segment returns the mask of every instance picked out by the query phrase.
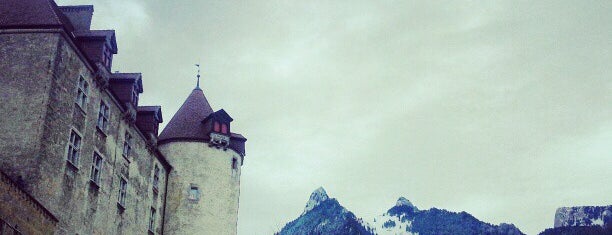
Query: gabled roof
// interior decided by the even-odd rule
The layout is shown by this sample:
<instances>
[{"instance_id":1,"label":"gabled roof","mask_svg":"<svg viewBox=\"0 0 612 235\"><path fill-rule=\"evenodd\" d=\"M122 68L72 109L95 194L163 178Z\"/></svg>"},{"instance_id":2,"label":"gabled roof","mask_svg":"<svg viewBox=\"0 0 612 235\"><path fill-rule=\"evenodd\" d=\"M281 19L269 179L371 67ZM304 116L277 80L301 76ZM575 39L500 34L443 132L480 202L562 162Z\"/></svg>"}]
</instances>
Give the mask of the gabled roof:
<instances>
[{"instance_id":1,"label":"gabled roof","mask_svg":"<svg viewBox=\"0 0 612 235\"><path fill-rule=\"evenodd\" d=\"M0 0L0 28L22 28L35 27L54 28L65 27L70 32L74 30L73 26L66 16L61 12L56 3L52 0Z\"/></svg>"},{"instance_id":2,"label":"gabled roof","mask_svg":"<svg viewBox=\"0 0 612 235\"><path fill-rule=\"evenodd\" d=\"M204 125L200 122L213 113L213 111L202 90L196 88L191 93L166 126L158 138L160 142L174 139L185 140L205 140L209 139L204 128Z\"/></svg>"},{"instance_id":3,"label":"gabled roof","mask_svg":"<svg viewBox=\"0 0 612 235\"><path fill-rule=\"evenodd\" d=\"M90 30L91 23L94 10L93 5L73 5L71 6L59 6L60 11L68 18L74 27L76 31L83 31Z\"/></svg>"},{"instance_id":4,"label":"gabled roof","mask_svg":"<svg viewBox=\"0 0 612 235\"><path fill-rule=\"evenodd\" d=\"M216 118L214 119L221 120L227 122L232 122L233 120L229 114L223 109L222 109L213 113L206 118L202 121L203 123L207 121L211 118Z\"/></svg>"},{"instance_id":5,"label":"gabled roof","mask_svg":"<svg viewBox=\"0 0 612 235\"><path fill-rule=\"evenodd\" d=\"M163 118L162 113L161 106L138 106L137 108L137 112L140 113L152 113L154 114L157 121L161 123L162 121L163 123Z\"/></svg>"},{"instance_id":6,"label":"gabled roof","mask_svg":"<svg viewBox=\"0 0 612 235\"><path fill-rule=\"evenodd\" d=\"M85 31L77 31L73 32L74 36L77 38L96 38L105 40L108 45L110 45L113 54L117 54L118 50L117 45L115 33L115 30L87 30Z\"/></svg>"},{"instance_id":7,"label":"gabled roof","mask_svg":"<svg viewBox=\"0 0 612 235\"><path fill-rule=\"evenodd\" d=\"M138 86L138 91L139 93L143 93L142 74L140 73L112 73L110 76L110 80L113 82L136 82Z\"/></svg>"}]
</instances>

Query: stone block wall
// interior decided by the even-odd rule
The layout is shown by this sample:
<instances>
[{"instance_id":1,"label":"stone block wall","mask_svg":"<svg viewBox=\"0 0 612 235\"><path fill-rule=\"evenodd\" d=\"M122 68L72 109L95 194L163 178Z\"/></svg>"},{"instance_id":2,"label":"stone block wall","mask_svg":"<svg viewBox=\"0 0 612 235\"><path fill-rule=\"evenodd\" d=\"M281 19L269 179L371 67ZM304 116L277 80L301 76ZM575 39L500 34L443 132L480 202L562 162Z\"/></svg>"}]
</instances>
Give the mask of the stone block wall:
<instances>
[{"instance_id":1,"label":"stone block wall","mask_svg":"<svg viewBox=\"0 0 612 235\"><path fill-rule=\"evenodd\" d=\"M156 209L156 226L153 232L161 234L165 200L165 181L170 168L162 163L162 156L156 153L155 146L151 146L133 123L124 118L124 109L108 90L96 85L92 71L69 38L62 33L22 32L0 32L0 74L2 105L0 109L0 170L5 172L58 218L58 234L147 234L151 207ZM80 160L74 165L68 163L66 159L71 130L81 135ZM77 86L80 76L89 83L88 102L83 108L76 104ZM103 132L96 127L100 105L102 101L110 107L109 128ZM90 178L94 152L103 157L100 182L94 185ZM123 176L128 182L125 209L118 205L119 181ZM132 152L125 158L122 153L126 132L132 137ZM154 193L152 187L154 166L161 168L158 193Z\"/></svg>"}]
</instances>

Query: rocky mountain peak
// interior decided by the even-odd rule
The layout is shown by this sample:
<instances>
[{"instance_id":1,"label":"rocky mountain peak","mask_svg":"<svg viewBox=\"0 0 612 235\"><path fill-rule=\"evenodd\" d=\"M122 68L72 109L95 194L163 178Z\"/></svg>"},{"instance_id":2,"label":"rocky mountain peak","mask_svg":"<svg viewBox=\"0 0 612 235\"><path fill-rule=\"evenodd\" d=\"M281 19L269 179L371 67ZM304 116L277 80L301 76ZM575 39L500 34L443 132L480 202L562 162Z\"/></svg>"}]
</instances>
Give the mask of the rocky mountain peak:
<instances>
[{"instance_id":1,"label":"rocky mountain peak","mask_svg":"<svg viewBox=\"0 0 612 235\"><path fill-rule=\"evenodd\" d=\"M401 197L397 200L396 205L397 206L404 206L415 207L409 200L404 197Z\"/></svg>"},{"instance_id":2,"label":"rocky mountain peak","mask_svg":"<svg viewBox=\"0 0 612 235\"><path fill-rule=\"evenodd\" d=\"M307 203L303 213L301 214L304 214L311 210L315 207L319 205L320 203L329 199L329 197L323 187L319 187L311 193L309 200Z\"/></svg>"}]
</instances>

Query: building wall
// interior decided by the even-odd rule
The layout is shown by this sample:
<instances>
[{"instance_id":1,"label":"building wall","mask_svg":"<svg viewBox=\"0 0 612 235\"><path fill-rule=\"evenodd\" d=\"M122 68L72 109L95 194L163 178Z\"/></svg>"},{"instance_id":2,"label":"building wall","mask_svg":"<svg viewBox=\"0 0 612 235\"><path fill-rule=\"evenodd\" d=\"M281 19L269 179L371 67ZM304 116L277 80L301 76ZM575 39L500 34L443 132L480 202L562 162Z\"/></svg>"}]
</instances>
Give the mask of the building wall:
<instances>
[{"instance_id":1,"label":"building wall","mask_svg":"<svg viewBox=\"0 0 612 235\"><path fill-rule=\"evenodd\" d=\"M47 211L34 199L22 190L4 174L0 173L0 192L4 192L0 196L0 234L13 234L11 231L18 231L22 234L38 235L39 234L54 234L56 230L57 222L56 218Z\"/></svg>"},{"instance_id":2,"label":"building wall","mask_svg":"<svg viewBox=\"0 0 612 235\"><path fill-rule=\"evenodd\" d=\"M174 234L214 234L219 235L236 234L240 186L240 175L241 157L234 151L230 149L225 150L209 147L208 143L198 142L169 142L159 146L160 151L166 156L173 167L169 180L167 206L166 231L170 231ZM199 188L200 196L199 200L195 201L189 199L189 192L192 184ZM232 173L232 158L237 159L237 171Z\"/></svg>"},{"instance_id":3,"label":"building wall","mask_svg":"<svg viewBox=\"0 0 612 235\"><path fill-rule=\"evenodd\" d=\"M40 177L37 170L42 157L39 152L44 126L44 119L46 115L53 67L55 59L54 52L57 48L59 38L57 34L45 33L34 34L30 33L6 34L0 31L0 79L1 83L0 90L0 153L0 170L6 173L17 183L26 190L31 186L29 182L37 181Z\"/></svg>"},{"instance_id":4,"label":"building wall","mask_svg":"<svg viewBox=\"0 0 612 235\"><path fill-rule=\"evenodd\" d=\"M165 178L169 169L162 165L156 154L133 124L124 119L121 108L109 93L97 86L90 71L65 36L59 33L22 33L18 34L0 34L0 71L2 102L0 109L0 158L2 162L1 170L6 172L30 194L59 218L59 234L147 234L150 208L155 207L157 211L157 233L161 234L161 224L164 206ZM80 159L75 168L66 162L66 155L71 129L81 134L82 140ZM75 104L78 80L81 75L89 82L88 102L84 110ZM97 152L104 158L99 188L90 182L93 152ZM96 126L101 99L110 107L110 124L107 131L101 133ZM117 206L119 180L122 175L128 179L127 201L124 211ZM133 137L133 152L127 159L122 156L123 144L126 131ZM160 190L156 197L152 191L152 175L155 164L162 170L160 177Z\"/></svg>"}]
</instances>

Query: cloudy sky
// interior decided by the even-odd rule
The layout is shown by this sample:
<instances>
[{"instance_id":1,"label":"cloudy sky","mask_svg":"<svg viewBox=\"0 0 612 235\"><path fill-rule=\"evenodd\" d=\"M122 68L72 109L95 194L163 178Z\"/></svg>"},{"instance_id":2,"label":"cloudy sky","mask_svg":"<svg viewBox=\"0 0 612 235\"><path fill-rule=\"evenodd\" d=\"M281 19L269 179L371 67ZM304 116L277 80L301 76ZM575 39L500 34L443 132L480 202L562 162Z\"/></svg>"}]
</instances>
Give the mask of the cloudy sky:
<instances>
[{"instance_id":1,"label":"cloudy sky","mask_svg":"<svg viewBox=\"0 0 612 235\"><path fill-rule=\"evenodd\" d=\"M230 1L58 0L58 4L95 4L94 27L99 29L116 28L119 52L114 61L114 70L143 73L145 91L141 103L161 105L167 122L195 85L195 62L203 65L203 88L214 109L224 108L235 120L232 128L247 135L247 154L242 173L239 224L239 235L271 234L301 213L311 191L322 185L346 207L365 219L384 212L393 205L399 196L405 196L420 208L438 207L454 211L467 211L481 220L492 223L511 222L530 235L552 226L556 207L565 206L612 204L612 80L612 3L607 1Z\"/></svg>"}]
</instances>

